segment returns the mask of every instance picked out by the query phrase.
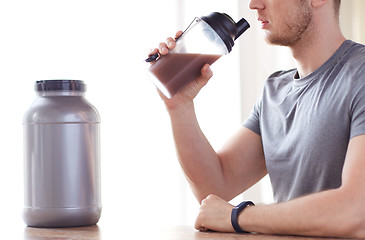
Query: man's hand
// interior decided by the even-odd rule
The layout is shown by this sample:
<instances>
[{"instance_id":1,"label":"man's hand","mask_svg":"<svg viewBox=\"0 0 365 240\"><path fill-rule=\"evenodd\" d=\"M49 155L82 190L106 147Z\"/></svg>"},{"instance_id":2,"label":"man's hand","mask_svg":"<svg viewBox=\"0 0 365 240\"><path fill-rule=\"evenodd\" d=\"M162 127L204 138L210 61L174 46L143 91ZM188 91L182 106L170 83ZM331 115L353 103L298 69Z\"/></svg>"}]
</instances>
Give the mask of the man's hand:
<instances>
[{"instance_id":1,"label":"man's hand","mask_svg":"<svg viewBox=\"0 0 365 240\"><path fill-rule=\"evenodd\" d=\"M222 232L235 232L232 226L231 221L231 213L234 206L230 204L216 195L210 195L203 200L202 200L199 213L195 225L195 229L202 231L210 230Z\"/></svg>"},{"instance_id":2,"label":"man's hand","mask_svg":"<svg viewBox=\"0 0 365 240\"><path fill-rule=\"evenodd\" d=\"M196 79L187 85L185 88L180 91L170 99L166 98L160 91L158 91L161 97L165 103L168 109L175 109L175 108L185 104L191 104L193 100L197 95L200 91L207 83L213 75L212 71L209 64L205 64L201 70L201 75ZM173 50L176 46L176 39L180 37L183 33L182 31L178 31L175 35L175 38L168 37L165 42L161 42L158 47L150 51L149 56L158 53L162 56L168 54L170 50Z\"/></svg>"}]
</instances>

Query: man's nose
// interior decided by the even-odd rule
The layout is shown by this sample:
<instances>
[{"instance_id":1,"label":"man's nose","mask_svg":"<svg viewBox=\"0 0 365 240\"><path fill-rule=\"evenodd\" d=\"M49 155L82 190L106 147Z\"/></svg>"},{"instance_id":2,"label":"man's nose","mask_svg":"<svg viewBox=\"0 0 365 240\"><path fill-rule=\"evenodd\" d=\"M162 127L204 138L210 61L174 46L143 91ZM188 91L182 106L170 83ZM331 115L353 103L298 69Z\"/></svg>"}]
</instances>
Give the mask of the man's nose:
<instances>
[{"instance_id":1,"label":"man's nose","mask_svg":"<svg viewBox=\"0 0 365 240\"><path fill-rule=\"evenodd\" d=\"M250 0L250 1L249 5L250 9L255 10L259 10L264 9L264 4L262 0Z\"/></svg>"}]
</instances>

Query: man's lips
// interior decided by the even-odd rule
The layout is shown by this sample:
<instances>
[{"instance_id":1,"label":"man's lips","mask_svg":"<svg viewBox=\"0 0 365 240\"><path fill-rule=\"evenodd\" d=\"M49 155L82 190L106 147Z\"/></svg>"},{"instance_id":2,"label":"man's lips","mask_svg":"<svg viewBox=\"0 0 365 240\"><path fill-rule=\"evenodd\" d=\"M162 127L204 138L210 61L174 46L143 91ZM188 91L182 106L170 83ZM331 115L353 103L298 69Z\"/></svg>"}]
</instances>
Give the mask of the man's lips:
<instances>
[{"instance_id":1,"label":"man's lips","mask_svg":"<svg viewBox=\"0 0 365 240\"><path fill-rule=\"evenodd\" d=\"M261 24L261 28L266 28L270 22L267 20L262 18L258 18L258 20Z\"/></svg>"},{"instance_id":2,"label":"man's lips","mask_svg":"<svg viewBox=\"0 0 365 240\"><path fill-rule=\"evenodd\" d=\"M269 23L269 21L263 18L258 18L258 22L259 21L262 23Z\"/></svg>"}]
</instances>

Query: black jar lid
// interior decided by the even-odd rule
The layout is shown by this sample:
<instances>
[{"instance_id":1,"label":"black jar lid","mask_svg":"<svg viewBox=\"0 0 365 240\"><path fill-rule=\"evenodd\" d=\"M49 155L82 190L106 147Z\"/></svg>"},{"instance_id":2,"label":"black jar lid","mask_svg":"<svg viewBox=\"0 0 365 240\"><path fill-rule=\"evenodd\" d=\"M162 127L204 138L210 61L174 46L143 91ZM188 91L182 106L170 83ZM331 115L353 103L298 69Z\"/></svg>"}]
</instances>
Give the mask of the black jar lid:
<instances>
[{"instance_id":1,"label":"black jar lid","mask_svg":"<svg viewBox=\"0 0 365 240\"><path fill-rule=\"evenodd\" d=\"M42 80L36 81L35 86L35 91L78 91L85 92L86 90L86 84L81 80L71 80L61 79L58 79L54 80Z\"/></svg>"},{"instance_id":2,"label":"black jar lid","mask_svg":"<svg viewBox=\"0 0 365 240\"><path fill-rule=\"evenodd\" d=\"M225 44L229 52L231 51L233 46L234 46L234 40L235 40L244 32L250 27L249 23L243 18L240 19L237 23L228 15L224 13L214 12L206 16L202 17L202 19L212 27L217 33L223 41Z\"/></svg>"}]
</instances>

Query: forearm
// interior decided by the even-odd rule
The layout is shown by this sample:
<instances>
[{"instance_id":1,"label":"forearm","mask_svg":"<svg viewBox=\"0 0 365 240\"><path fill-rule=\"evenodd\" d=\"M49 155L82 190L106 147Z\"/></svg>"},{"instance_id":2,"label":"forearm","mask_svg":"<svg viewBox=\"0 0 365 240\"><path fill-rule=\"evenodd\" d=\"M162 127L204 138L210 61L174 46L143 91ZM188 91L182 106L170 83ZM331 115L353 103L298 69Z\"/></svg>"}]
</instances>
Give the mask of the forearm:
<instances>
[{"instance_id":1,"label":"forearm","mask_svg":"<svg viewBox=\"0 0 365 240\"><path fill-rule=\"evenodd\" d=\"M178 159L191 186L193 191L199 202L211 193L219 194L219 189L223 186L224 182L221 163L217 154L208 141L201 130L197 121L193 103L181 106L177 109L169 110L172 128Z\"/></svg>"},{"instance_id":2,"label":"forearm","mask_svg":"<svg viewBox=\"0 0 365 240\"><path fill-rule=\"evenodd\" d=\"M339 189L335 189L314 194L283 203L250 207L244 210L239 217L239 223L242 228L247 231L268 234L301 235L327 237L365 237L364 232L364 213L361 200L356 198L356 194L351 195Z\"/></svg>"}]
</instances>

